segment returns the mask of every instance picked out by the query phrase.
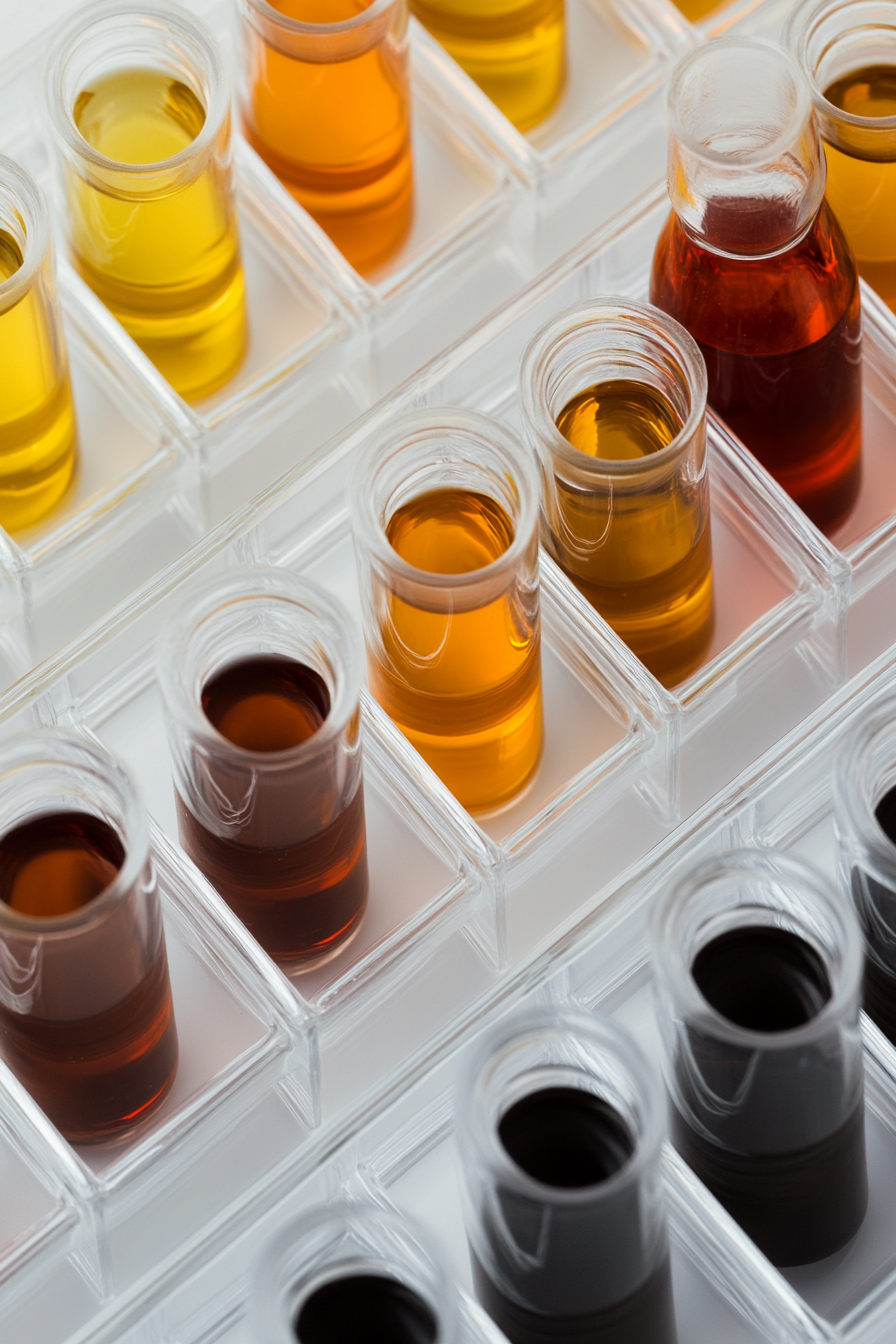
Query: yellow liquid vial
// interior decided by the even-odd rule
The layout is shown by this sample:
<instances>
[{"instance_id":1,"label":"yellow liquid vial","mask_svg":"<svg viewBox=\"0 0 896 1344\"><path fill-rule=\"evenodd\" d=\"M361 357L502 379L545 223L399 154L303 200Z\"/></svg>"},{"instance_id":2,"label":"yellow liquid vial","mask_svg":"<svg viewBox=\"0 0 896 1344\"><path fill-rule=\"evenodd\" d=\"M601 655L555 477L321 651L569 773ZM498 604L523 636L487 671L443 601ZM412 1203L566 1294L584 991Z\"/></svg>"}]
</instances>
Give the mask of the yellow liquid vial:
<instances>
[{"instance_id":1,"label":"yellow liquid vial","mask_svg":"<svg viewBox=\"0 0 896 1344\"><path fill-rule=\"evenodd\" d=\"M825 142L827 165L826 197L855 254L860 274L892 309L896 312L896 158L889 162L872 161L855 157ZM896 116L896 66L868 66L843 77L825 90L825 97L839 109L853 115L869 119Z\"/></svg>"},{"instance_id":2,"label":"yellow liquid vial","mask_svg":"<svg viewBox=\"0 0 896 1344\"><path fill-rule=\"evenodd\" d=\"M557 479L556 486L563 531L552 539L558 563L589 601L650 670L666 686L676 685L697 668L707 653L715 628L709 519L703 502L677 477L662 486L628 490L620 483L604 491L580 491ZM574 447L591 457L615 461L636 460L659 452L675 439L683 424L671 404L654 388L636 381L619 379L590 386L567 403L557 419L557 428Z\"/></svg>"},{"instance_id":3,"label":"yellow liquid vial","mask_svg":"<svg viewBox=\"0 0 896 1344\"><path fill-rule=\"evenodd\" d=\"M728 0L675 0L676 7L680 10L688 21L695 24L700 22L714 12L722 7Z\"/></svg>"},{"instance_id":4,"label":"yellow liquid vial","mask_svg":"<svg viewBox=\"0 0 896 1344\"><path fill-rule=\"evenodd\" d=\"M128 69L100 77L79 93L73 111L74 122L88 144L111 163L97 170L91 163L85 178L70 165L67 178L70 234L74 262L83 278L169 382L186 399L194 402L214 392L232 377L244 357L247 340L245 288L235 213L228 174L214 150L193 168L166 163L187 149L202 131L206 112L193 90L160 70ZM129 173L126 165L159 165L153 174Z\"/></svg>"},{"instance_id":5,"label":"yellow liquid vial","mask_svg":"<svg viewBox=\"0 0 896 1344\"><path fill-rule=\"evenodd\" d=\"M382 706L459 801L471 811L492 810L511 800L526 785L540 758L543 737L539 625L523 612L512 587L484 605L465 610L448 602L448 610L413 604L393 592L385 594L381 641L383 660L370 658L370 687ZM498 501L470 489L440 489L424 493L399 508L388 523L387 536L397 554L415 568L431 574L465 574L484 568L503 554L514 540L513 522Z\"/></svg>"},{"instance_id":6,"label":"yellow liquid vial","mask_svg":"<svg viewBox=\"0 0 896 1344\"><path fill-rule=\"evenodd\" d=\"M40 520L59 502L72 481L77 466L77 441L75 417L66 357L50 293L47 261L36 271L29 287L6 303L0 295L0 525L12 533ZM23 254L14 236L0 229L0 284L13 278L23 265Z\"/></svg>"},{"instance_id":7,"label":"yellow liquid vial","mask_svg":"<svg viewBox=\"0 0 896 1344\"><path fill-rule=\"evenodd\" d=\"M557 103L565 84L565 0L536 0L521 4L519 0L411 0L411 9L424 26L519 130L528 130L543 120Z\"/></svg>"}]
</instances>

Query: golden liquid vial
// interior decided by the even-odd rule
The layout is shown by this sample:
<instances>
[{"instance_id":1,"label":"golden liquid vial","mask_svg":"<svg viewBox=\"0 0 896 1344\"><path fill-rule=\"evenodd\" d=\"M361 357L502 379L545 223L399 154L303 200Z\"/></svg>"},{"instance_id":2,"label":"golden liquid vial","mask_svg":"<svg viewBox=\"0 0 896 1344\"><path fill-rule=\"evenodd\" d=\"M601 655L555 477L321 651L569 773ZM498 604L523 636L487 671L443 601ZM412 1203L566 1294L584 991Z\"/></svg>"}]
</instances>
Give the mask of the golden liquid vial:
<instances>
[{"instance_id":1,"label":"golden liquid vial","mask_svg":"<svg viewBox=\"0 0 896 1344\"><path fill-rule=\"evenodd\" d=\"M468 609L461 600L419 606L389 591L380 608L385 614L380 630L382 658L370 657L370 687L382 706L459 801L471 811L492 810L510 801L528 782L540 758L543 737L539 625L536 612L524 610L512 575L506 589L485 604ZM515 528L507 512L496 500L470 489L437 489L422 494L395 510L386 529L388 539L398 556L420 571L437 575L467 574L484 568L503 555L513 541Z\"/></svg>"},{"instance_id":2,"label":"golden liquid vial","mask_svg":"<svg viewBox=\"0 0 896 1344\"><path fill-rule=\"evenodd\" d=\"M0 524L9 531L19 530L40 520L60 501L73 479L77 463L77 437L73 402L66 358L50 293L46 261L36 272L26 291L13 296L6 306L0 295ZM23 253L13 235L0 228L0 285L13 278L23 265Z\"/></svg>"},{"instance_id":3,"label":"golden liquid vial","mask_svg":"<svg viewBox=\"0 0 896 1344\"><path fill-rule=\"evenodd\" d=\"M825 142L827 165L826 197L854 252L860 274L892 309L896 312L896 156L889 162L872 161L856 157ZM896 66L878 65L865 67L843 77L824 90L826 99L842 111L860 117L872 119L896 116Z\"/></svg>"},{"instance_id":4,"label":"golden liquid vial","mask_svg":"<svg viewBox=\"0 0 896 1344\"><path fill-rule=\"evenodd\" d=\"M97 79L79 93L73 111L74 122L88 144L111 163L85 177L69 166L67 182L72 257L81 275L172 386L188 401L201 400L228 382L243 361L247 340L245 288L237 225L228 176L213 151L195 173L165 162L184 152L203 130L206 111L190 87L157 69L123 69ZM157 175L129 174L127 165L160 165Z\"/></svg>"},{"instance_id":5,"label":"golden liquid vial","mask_svg":"<svg viewBox=\"0 0 896 1344\"><path fill-rule=\"evenodd\" d=\"M411 0L411 9L424 26L519 130L528 130L544 120L559 100L565 84L565 0L424 0Z\"/></svg>"},{"instance_id":6,"label":"golden liquid vial","mask_svg":"<svg viewBox=\"0 0 896 1344\"><path fill-rule=\"evenodd\" d=\"M679 473L661 484L640 486L612 478L607 490L579 490L556 478L559 516L563 519L563 531L553 537L555 556L570 579L655 676L666 686L677 685L699 666L708 649L715 629L709 517L702 495L690 494ZM633 380L620 379L598 383L577 394L557 417L557 428L573 446L590 457L614 461L638 460L662 451L680 432L683 423L670 402L654 388Z\"/></svg>"},{"instance_id":7,"label":"golden liquid vial","mask_svg":"<svg viewBox=\"0 0 896 1344\"><path fill-rule=\"evenodd\" d=\"M675 0L676 6L690 23L697 24L723 6L726 0Z\"/></svg>"}]
</instances>

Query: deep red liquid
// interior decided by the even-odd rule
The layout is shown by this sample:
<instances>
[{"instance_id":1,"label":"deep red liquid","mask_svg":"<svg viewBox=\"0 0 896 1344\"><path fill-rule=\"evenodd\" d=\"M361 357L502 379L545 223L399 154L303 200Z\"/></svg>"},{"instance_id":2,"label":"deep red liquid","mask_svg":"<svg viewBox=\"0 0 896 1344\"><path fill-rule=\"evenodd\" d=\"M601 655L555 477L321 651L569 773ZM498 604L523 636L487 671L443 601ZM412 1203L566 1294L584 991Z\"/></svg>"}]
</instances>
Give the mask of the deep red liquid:
<instances>
[{"instance_id":1,"label":"deep red liquid","mask_svg":"<svg viewBox=\"0 0 896 1344\"><path fill-rule=\"evenodd\" d=\"M656 245L651 282L650 301L680 322L698 342L707 365L709 403L818 526L829 533L841 523L856 502L861 480L861 319L857 272L849 247L832 214L824 203L814 224L800 244L772 258L721 257L690 240L673 211ZM736 216L741 245L754 243L768 226L768 216L747 202Z\"/></svg>"}]
</instances>

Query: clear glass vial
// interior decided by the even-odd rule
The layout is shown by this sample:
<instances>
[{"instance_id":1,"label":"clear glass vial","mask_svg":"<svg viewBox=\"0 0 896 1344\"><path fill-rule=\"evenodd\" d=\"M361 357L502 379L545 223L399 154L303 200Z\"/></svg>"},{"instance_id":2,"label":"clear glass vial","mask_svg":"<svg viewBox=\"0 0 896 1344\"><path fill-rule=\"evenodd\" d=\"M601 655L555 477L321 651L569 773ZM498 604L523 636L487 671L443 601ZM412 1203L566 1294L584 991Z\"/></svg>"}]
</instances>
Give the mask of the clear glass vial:
<instances>
[{"instance_id":1,"label":"clear glass vial","mask_svg":"<svg viewBox=\"0 0 896 1344\"><path fill-rule=\"evenodd\" d=\"M44 732L12 740L0 749L0 1053L58 1129L74 1143L98 1142L121 1135L158 1107L173 1083L178 1054L157 875L150 850L146 817L130 782L119 766L98 747L60 732Z\"/></svg>"},{"instance_id":2,"label":"clear glass vial","mask_svg":"<svg viewBox=\"0 0 896 1344\"><path fill-rule=\"evenodd\" d=\"M359 929L369 896L359 706L362 660L360 642L342 605L317 585L283 570L262 567L233 571L191 593L159 642L158 665L172 759L180 838L184 849L268 953L287 968L298 969L336 954Z\"/></svg>"},{"instance_id":3,"label":"clear glass vial","mask_svg":"<svg viewBox=\"0 0 896 1344\"><path fill-rule=\"evenodd\" d=\"M676 1338L661 1170L664 1111L661 1087L636 1043L615 1024L569 1009L549 1008L511 1017L492 1029L470 1057L457 1090L457 1138L464 1190L466 1223L477 1296L512 1344L579 1339L636 1339L643 1344L673 1344Z\"/></svg>"},{"instance_id":4,"label":"clear glass vial","mask_svg":"<svg viewBox=\"0 0 896 1344\"><path fill-rule=\"evenodd\" d=\"M443 1268L444 1258L418 1225L388 1209L369 1204L343 1204L318 1208L285 1227L262 1251L251 1287L248 1323L252 1344L365 1344L386 1339L391 1344L454 1344L458 1338L457 1295Z\"/></svg>"},{"instance_id":5,"label":"clear glass vial","mask_svg":"<svg viewBox=\"0 0 896 1344\"><path fill-rule=\"evenodd\" d=\"M540 757L543 738L538 565L538 478L535 463L512 432L482 414L455 408L435 408L399 415L358 461L352 482L351 503L371 692L464 807L484 813L511 802L532 778Z\"/></svg>"},{"instance_id":6,"label":"clear glass vial","mask_svg":"<svg viewBox=\"0 0 896 1344\"><path fill-rule=\"evenodd\" d=\"M857 1232L867 1208L861 1025L862 941L855 914L817 871L791 855L759 849L737 851L706 861L657 900L650 921L658 1025L664 1042L664 1067L671 1104L671 1136L681 1155L774 1264L791 1265L813 1262L840 1250Z\"/></svg>"},{"instance_id":7,"label":"clear glass vial","mask_svg":"<svg viewBox=\"0 0 896 1344\"><path fill-rule=\"evenodd\" d=\"M77 431L62 319L56 286L55 262L46 200L37 183L12 160L0 154L0 398L0 525L12 532L39 521L58 504L70 486L77 468Z\"/></svg>"},{"instance_id":8,"label":"clear glass vial","mask_svg":"<svg viewBox=\"0 0 896 1344\"><path fill-rule=\"evenodd\" d=\"M709 498L705 432L706 372L697 344L679 324L648 304L613 296L586 300L546 323L529 343L521 364L520 391L526 433L542 464L545 544L566 574L654 674L667 685L677 685L699 665L710 646L714 624ZM566 410L582 402L581 448L560 429Z\"/></svg>"}]
</instances>

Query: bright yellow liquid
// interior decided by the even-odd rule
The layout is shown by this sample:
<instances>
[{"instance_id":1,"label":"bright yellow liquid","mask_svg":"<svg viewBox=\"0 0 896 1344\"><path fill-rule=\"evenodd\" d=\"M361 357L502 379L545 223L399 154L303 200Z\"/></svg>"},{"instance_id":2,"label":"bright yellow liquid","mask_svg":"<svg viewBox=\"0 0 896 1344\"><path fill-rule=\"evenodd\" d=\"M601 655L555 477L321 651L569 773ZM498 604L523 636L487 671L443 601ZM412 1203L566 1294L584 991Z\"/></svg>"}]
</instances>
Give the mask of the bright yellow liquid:
<instances>
[{"instance_id":1,"label":"bright yellow liquid","mask_svg":"<svg viewBox=\"0 0 896 1344\"><path fill-rule=\"evenodd\" d=\"M554 555L571 580L655 676L668 686L676 685L696 669L705 656L715 629L709 520L701 497L690 494L677 478L659 487L627 492L617 486L584 491L556 479L557 503L563 527L552 527ZM680 431L682 422L669 402L654 389L632 380L614 380L589 387L567 403L557 420L558 429L572 445L590 457L619 461L639 459L663 450Z\"/></svg>"},{"instance_id":2,"label":"bright yellow liquid","mask_svg":"<svg viewBox=\"0 0 896 1344\"><path fill-rule=\"evenodd\" d=\"M57 504L71 482L77 465L77 436L69 376L61 336L54 331L54 315L39 271L24 295L0 311L0 525L12 532L40 520ZM22 254L14 237L0 230L0 283L10 279L22 265Z\"/></svg>"},{"instance_id":3,"label":"bright yellow liquid","mask_svg":"<svg viewBox=\"0 0 896 1344\"><path fill-rule=\"evenodd\" d=\"M859 272L889 306L896 311L896 158L890 162L874 162L851 156L825 142L827 165L826 196L856 256ZM837 107L856 116L875 118L896 116L896 66L865 67L841 79L825 91L825 97Z\"/></svg>"},{"instance_id":4,"label":"bright yellow liquid","mask_svg":"<svg viewBox=\"0 0 896 1344\"><path fill-rule=\"evenodd\" d=\"M247 338L245 290L236 219L227 179L212 155L198 176L185 183L175 170L162 174L162 182L150 188L134 174L103 169L102 189L69 171L69 212L74 261L85 280L169 382L184 398L193 401L209 395L233 376L243 359ZM203 128L206 113L193 91L160 71L133 69L106 75L78 94L73 117L83 137L98 153L118 163L140 165L161 163L188 148Z\"/></svg>"},{"instance_id":5,"label":"bright yellow liquid","mask_svg":"<svg viewBox=\"0 0 896 1344\"><path fill-rule=\"evenodd\" d=\"M474 811L495 808L512 799L527 782L539 761L543 735L539 627L537 614L524 611L513 586L482 606L460 611L450 600L440 609L411 604L392 591L376 606L388 614L381 628L382 656L369 658L370 685L374 695L439 777L464 806ZM512 519L497 501L473 491L444 489L427 492L399 508L388 523L387 536L396 553L416 568L432 574L463 574L484 568L503 554L513 541Z\"/></svg>"},{"instance_id":6,"label":"bright yellow liquid","mask_svg":"<svg viewBox=\"0 0 896 1344\"><path fill-rule=\"evenodd\" d=\"M526 131L544 119L558 101L565 82L565 0L450 0L411 0L411 10L429 31L517 128Z\"/></svg>"}]
</instances>

